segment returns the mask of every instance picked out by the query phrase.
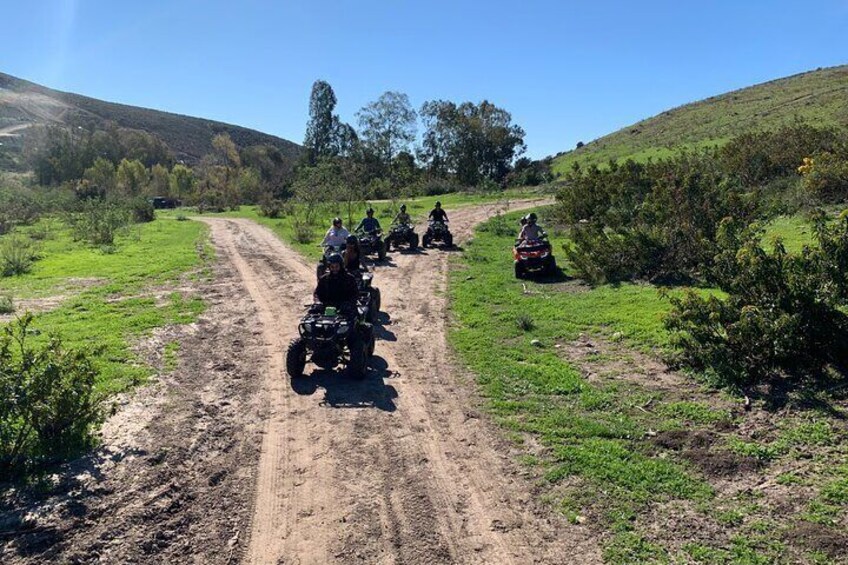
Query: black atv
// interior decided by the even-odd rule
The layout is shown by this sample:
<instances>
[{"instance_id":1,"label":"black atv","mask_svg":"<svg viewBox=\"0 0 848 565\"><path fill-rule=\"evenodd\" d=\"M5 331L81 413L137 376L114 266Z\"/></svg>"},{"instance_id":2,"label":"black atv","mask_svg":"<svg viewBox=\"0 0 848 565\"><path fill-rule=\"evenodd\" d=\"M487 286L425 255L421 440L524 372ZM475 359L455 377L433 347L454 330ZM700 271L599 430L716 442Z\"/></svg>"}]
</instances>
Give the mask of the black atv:
<instances>
[{"instance_id":1,"label":"black atv","mask_svg":"<svg viewBox=\"0 0 848 565\"><path fill-rule=\"evenodd\" d=\"M402 245L407 244L409 250L414 251L419 245L419 235L414 231L414 227L409 224L402 223L392 225L388 234L385 240L387 251L391 251L392 245L397 250Z\"/></svg>"},{"instance_id":2,"label":"black atv","mask_svg":"<svg viewBox=\"0 0 848 565\"><path fill-rule=\"evenodd\" d=\"M547 235L543 233L539 238L530 240L523 241L517 240L513 249L515 277L521 279L526 278L531 275L541 274L547 276L552 276L556 274L557 268L555 258L552 253L552 247L547 238Z\"/></svg>"},{"instance_id":3,"label":"black atv","mask_svg":"<svg viewBox=\"0 0 848 565\"><path fill-rule=\"evenodd\" d=\"M381 294L380 290L372 285L373 279L373 274L365 271L351 271L357 279L359 290L359 296L358 303L361 308L366 308L365 315L365 319L372 324L377 323L381 305Z\"/></svg>"},{"instance_id":4,"label":"black atv","mask_svg":"<svg viewBox=\"0 0 848 565\"><path fill-rule=\"evenodd\" d=\"M356 235L359 239L360 252L363 256L375 253L377 254L379 260L383 261L386 257L386 244L383 240L381 234L381 230L374 230L369 232L361 231L357 231Z\"/></svg>"},{"instance_id":5,"label":"black atv","mask_svg":"<svg viewBox=\"0 0 848 565\"><path fill-rule=\"evenodd\" d=\"M422 243L424 247L428 247L432 242L442 242L447 247L452 247L453 243L453 237L449 230L447 225L445 222L437 221L430 221L428 228L422 239Z\"/></svg>"},{"instance_id":6,"label":"black atv","mask_svg":"<svg viewBox=\"0 0 848 565\"><path fill-rule=\"evenodd\" d=\"M342 254L345 248L345 245L322 245L324 252L316 268L316 275L318 279L326 272L328 263L327 262L328 257L333 254Z\"/></svg>"},{"instance_id":7,"label":"black atv","mask_svg":"<svg viewBox=\"0 0 848 565\"><path fill-rule=\"evenodd\" d=\"M321 368L330 370L340 365L345 365L348 375L359 380L364 377L368 360L374 353L375 339L373 326L364 320L365 309L359 305L356 314L344 315L334 307L317 304L312 306L306 316L302 318L298 328L300 336L291 341L286 354L286 371L293 380L303 377L306 363L311 362Z\"/></svg>"}]
</instances>

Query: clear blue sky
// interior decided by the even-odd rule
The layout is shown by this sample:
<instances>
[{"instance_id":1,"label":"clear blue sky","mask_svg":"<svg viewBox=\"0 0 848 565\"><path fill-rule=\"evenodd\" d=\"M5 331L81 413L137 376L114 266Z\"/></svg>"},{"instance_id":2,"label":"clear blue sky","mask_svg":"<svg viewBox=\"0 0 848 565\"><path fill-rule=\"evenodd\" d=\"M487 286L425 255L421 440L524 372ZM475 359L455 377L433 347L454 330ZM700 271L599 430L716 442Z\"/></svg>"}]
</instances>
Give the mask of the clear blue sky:
<instances>
[{"instance_id":1,"label":"clear blue sky","mask_svg":"<svg viewBox=\"0 0 848 565\"><path fill-rule=\"evenodd\" d=\"M405 91L416 107L430 99L473 100L488 99L510 111L527 133L528 155L536 158L564 150L674 106L752 84L820 67L848 63L848 0L800 1L502 1L473 2L465 0L416 2L363 0L259 1L198 1L2 0L1 71L56 88L108 100L235 123L302 142L311 83L319 78L329 81L337 94L341 118L354 124L355 111L387 90Z\"/></svg>"}]
</instances>

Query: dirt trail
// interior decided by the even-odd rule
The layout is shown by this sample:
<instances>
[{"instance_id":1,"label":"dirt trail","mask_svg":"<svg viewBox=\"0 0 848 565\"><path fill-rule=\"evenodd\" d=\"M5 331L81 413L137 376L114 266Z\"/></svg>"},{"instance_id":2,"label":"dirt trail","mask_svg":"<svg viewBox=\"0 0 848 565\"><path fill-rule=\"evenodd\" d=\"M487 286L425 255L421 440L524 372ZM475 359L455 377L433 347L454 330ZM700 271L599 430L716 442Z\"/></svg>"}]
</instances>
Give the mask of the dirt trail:
<instances>
[{"instance_id":1,"label":"dirt trail","mask_svg":"<svg viewBox=\"0 0 848 565\"><path fill-rule=\"evenodd\" d=\"M253 517L244 561L251 563L586 563L600 560L596 547L582 528L566 525L535 506L532 485L522 476L486 420L479 415L473 387L458 376L451 362L445 336L447 320L446 280L449 251L431 249L417 253L393 253L388 264L376 267L375 283L383 291L383 311L376 353L364 382L354 382L331 372L318 370L294 389L285 375L284 354L314 285L314 269L263 227L244 219L203 219L211 226L213 240L235 267L256 307L267 352L263 372L270 405L258 469ZM492 215L499 205L464 208L450 213L457 241L466 240L474 224Z\"/></svg>"}]
</instances>

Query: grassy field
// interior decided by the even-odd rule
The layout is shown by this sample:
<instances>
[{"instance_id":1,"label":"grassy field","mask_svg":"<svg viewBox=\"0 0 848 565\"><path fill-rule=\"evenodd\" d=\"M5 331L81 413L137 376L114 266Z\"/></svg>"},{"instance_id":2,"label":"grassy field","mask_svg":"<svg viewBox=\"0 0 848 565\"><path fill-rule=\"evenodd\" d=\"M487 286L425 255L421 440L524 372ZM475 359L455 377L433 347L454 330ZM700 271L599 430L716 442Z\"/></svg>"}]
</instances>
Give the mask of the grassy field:
<instances>
[{"instance_id":1,"label":"grassy field","mask_svg":"<svg viewBox=\"0 0 848 565\"><path fill-rule=\"evenodd\" d=\"M672 562L728 563L829 562L835 559L834 547L824 540L848 541L839 531L846 526L848 450L842 409L787 409L780 413L759 412L755 416L742 411L738 400L701 385L694 379L668 372L656 356L669 344L661 319L670 306L654 286L635 284L591 288L571 280L521 283L513 278L510 251L517 214L483 224L451 272L450 295L454 318L450 338L460 357L477 376L490 412L526 450L523 463L538 469L547 484L545 499L574 522L589 523L600 532L608 563ZM772 232L803 239L804 223L786 219L771 225ZM774 490L750 489L754 484L775 484ZM815 531L809 543L796 533ZM555 250L564 241L555 237Z\"/></svg>"},{"instance_id":2,"label":"grassy field","mask_svg":"<svg viewBox=\"0 0 848 565\"><path fill-rule=\"evenodd\" d=\"M58 333L70 347L93 347L97 352L97 365L101 372L98 389L107 393L121 391L144 380L152 371L133 353L132 343L156 327L193 322L204 308L201 298L171 290L182 276L201 276L211 251L206 242L206 227L197 222L160 219L150 223L135 226L117 240L115 248L105 251L72 240L67 229L57 221L43 220L34 226L20 229L18 233L37 235L41 257L28 274L0 279L0 294L11 294L18 307L18 313L29 305L38 312L33 327L43 334Z\"/></svg>"},{"instance_id":3,"label":"grassy field","mask_svg":"<svg viewBox=\"0 0 848 565\"><path fill-rule=\"evenodd\" d=\"M629 126L593 141L580 148L561 155L554 160L554 172L566 172L574 162L604 164L610 159L621 159L629 157L639 160L667 155L674 148L720 145L740 133L779 127L800 118L811 124L824 125L845 124L848 120L848 106L845 102L845 94L848 89L848 65L813 71L753 86L675 108Z\"/></svg>"}]
</instances>

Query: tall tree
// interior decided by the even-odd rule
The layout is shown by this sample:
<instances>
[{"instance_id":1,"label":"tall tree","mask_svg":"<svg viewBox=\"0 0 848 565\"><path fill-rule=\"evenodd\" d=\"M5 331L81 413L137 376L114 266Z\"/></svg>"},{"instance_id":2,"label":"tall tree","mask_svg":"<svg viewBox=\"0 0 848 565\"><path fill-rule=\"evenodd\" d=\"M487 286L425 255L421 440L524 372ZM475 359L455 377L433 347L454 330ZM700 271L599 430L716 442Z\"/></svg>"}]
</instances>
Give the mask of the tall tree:
<instances>
[{"instance_id":1,"label":"tall tree","mask_svg":"<svg viewBox=\"0 0 848 565\"><path fill-rule=\"evenodd\" d=\"M307 156L310 164L314 164L318 158L334 154L333 142L335 137L338 119L333 113L337 102L336 96L330 84L322 80L316 80L312 87L309 108L309 119L304 144L307 150Z\"/></svg>"},{"instance_id":2,"label":"tall tree","mask_svg":"<svg viewBox=\"0 0 848 565\"><path fill-rule=\"evenodd\" d=\"M363 107L357 114L363 140L367 148L377 155L384 166L390 169L393 158L401 152L408 149L410 144L415 140L417 114L411 106L407 95L399 92L389 91L381 95L379 99Z\"/></svg>"}]
</instances>

